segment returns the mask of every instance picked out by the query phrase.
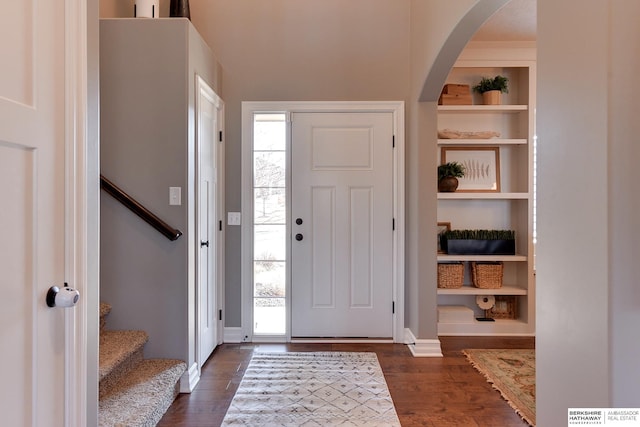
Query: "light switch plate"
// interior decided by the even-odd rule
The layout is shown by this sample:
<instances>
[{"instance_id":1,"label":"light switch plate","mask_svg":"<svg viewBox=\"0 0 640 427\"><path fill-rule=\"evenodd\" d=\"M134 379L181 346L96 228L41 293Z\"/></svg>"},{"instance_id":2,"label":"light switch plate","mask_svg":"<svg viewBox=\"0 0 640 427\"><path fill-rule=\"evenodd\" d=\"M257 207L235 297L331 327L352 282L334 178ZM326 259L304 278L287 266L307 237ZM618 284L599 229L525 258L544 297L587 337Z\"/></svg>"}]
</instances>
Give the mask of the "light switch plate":
<instances>
[{"instance_id":1,"label":"light switch plate","mask_svg":"<svg viewBox=\"0 0 640 427\"><path fill-rule=\"evenodd\" d=\"M241 213L239 212L228 212L228 217L227 224L230 225L241 225Z\"/></svg>"},{"instance_id":2,"label":"light switch plate","mask_svg":"<svg viewBox=\"0 0 640 427\"><path fill-rule=\"evenodd\" d=\"M181 187L170 187L169 190L169 205L181 205Z\"/></svg>"}]
</instances>

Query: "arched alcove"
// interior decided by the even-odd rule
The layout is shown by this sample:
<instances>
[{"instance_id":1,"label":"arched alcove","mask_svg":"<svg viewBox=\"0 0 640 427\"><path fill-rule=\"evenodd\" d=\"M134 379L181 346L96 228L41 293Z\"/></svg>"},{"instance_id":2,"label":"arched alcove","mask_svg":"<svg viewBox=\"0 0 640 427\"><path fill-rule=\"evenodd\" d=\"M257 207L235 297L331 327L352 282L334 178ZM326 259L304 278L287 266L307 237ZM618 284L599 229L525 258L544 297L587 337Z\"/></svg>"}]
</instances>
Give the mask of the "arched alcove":
<instances>
[{"instance_id":1,"label":"arched alcove","mask_svg":"<svg viewBox=\"0 0 640 427\"><path fill-rule=\"evenodd\" d=\"M419 101L425 102L437 100L447 77L453 65L464 48L471 38L487 19L511 0L479 0L462 18L449 35L438 54L425 80L419 99Z\"/></svg>"}]
</instances>

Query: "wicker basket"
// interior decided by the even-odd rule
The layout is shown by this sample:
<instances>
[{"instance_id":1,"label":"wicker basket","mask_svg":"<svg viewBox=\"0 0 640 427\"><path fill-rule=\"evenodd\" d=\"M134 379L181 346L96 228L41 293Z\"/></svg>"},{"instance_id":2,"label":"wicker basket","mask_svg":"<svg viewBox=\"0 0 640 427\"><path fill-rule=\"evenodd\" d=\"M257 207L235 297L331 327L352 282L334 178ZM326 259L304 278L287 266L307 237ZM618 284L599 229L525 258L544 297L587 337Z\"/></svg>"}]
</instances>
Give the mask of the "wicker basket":
<instances>
[{"instance_id":1,"label":"wicker basket","mask_svg":"<svg viewBox=\"0 0 640 427\"><path fill-rule=\"evenodd\" d=\"M472 279L474 287L485 289L496 289L502 287L503 271L503 262L471 262Z\"/></svg>"},{"instance_id":2,"label":"wicker basket","mask_svg":"<svg viewBox=\"0 0 640 427\"><path fill-rule=\"evenodd\" d=\"M461 262L450 262L448 263L438 263L437 280L437 284L438 288L452 289L461 288L463 284L464 268L464 264Z\"/></svg>"}]
</instances>

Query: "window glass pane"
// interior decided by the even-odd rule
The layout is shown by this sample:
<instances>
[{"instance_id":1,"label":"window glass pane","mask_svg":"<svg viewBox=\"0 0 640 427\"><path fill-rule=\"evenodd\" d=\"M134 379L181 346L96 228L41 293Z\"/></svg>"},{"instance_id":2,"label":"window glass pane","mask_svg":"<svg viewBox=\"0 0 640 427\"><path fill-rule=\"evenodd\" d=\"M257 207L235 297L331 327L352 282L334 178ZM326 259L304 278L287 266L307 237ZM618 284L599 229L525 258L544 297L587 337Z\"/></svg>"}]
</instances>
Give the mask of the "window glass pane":
<instances>
[{"instance_id":1,"label":"window glass pane","mask_svg":"<svg viewBox=\"0 0 640 427\"><path fill-rule=\"evenodd\" d=\"M254 261L254 297L278 297L283 298L285 295L285 262L261 261Z\"/></svg>"},{"instance_id":2,"label":"window glass pane","mask_svg":"<svg viewBox=\"0 0 640 427\"><path fill-rule=\"evenodd\" d=\"M254 225L254 260L281 261L286 259L286 225Z\"/></svg>"},{"instance_id":3,"label":"window glass pane","mask_svg":"<svg viewBox=\"0 0 640 427\"><path fill-rule=\"evenodd\" d=\"M286 331L286 258L287 237L286 196L286 148L287 138L286 115L282 113L254 114L253 148L254 152L253 170L254 182L254 272L253 301L254 334L284 335Z\"/></svg>"},{"instance_id":4,"label":"window glass pane","mask_svg":"<svg viewBox=\"0 0 640 427\"><path fill-rule=\"evenodd\" d=\"M285 152L254 152L254 187L285 187L286 159Z\"/></svg>"},{"instance_id":5,"label":"window glass pane","mask_svg":"<svg viewBox=\"0 0 640 427\"><path fill-rule=\"evenodd\" d=\"M279 114L256 114L254 117L254 150L258 151L265 150L277 150L284 151L286 148L286 129L285 114Z\"/></svg>"},{"instance_id":6,"label":"window glass pane","mask_svg":"<svg viewBox=\"0 0 640 427\"><path fill-rule=\"evenodd\" d=\"M254 223L285 224L286 222L286 196L285 189L281 188L254 188Z\"/></svg>"},{"instance_id":7,"label":"window glass pane","mask_svg":"<svg viewBox=\"0 0 640 427\"><path fill-rule=\"evenodd\" d=\"M286 317L285 302L285 298L256 298L254 301L254 334L285 334Z\"/></svg>"}]
</instances>

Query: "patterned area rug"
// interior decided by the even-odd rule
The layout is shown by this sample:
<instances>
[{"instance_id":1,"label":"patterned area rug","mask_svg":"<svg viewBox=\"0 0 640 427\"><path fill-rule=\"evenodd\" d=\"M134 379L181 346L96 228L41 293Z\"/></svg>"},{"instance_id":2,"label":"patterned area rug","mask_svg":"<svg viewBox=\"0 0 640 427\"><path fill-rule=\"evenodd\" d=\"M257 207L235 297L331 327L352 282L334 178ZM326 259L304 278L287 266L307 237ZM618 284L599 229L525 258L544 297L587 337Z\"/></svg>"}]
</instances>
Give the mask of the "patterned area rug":
<instances>
[{"instance_id":1,"label":"patterned area rug","mask_svg":"<svg viewBox=\"0 0 640 427\"><path fill-rule=\"evenodd\" d=\"M535 427L535 350L485 350L473 349L463 351L472 365L487 378L488 382L492 383L493 387L499 391L504 399L510 404L523 419L531 425Z\"/></svg>"},{"instance_id":2,"label":"patterned area rug","mask_svg":"<svg viewBox=\"0 0 640 427\"><path fill-rule=\"evenodd\" d=\"M253 355L221 426L249 425L262 426L368 426L400 426L398 418L376 355L368 352L316 352L262 353L258 352Z\"/></svg>"}]
</instances>

